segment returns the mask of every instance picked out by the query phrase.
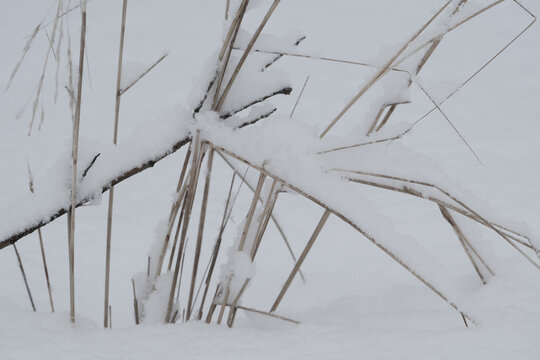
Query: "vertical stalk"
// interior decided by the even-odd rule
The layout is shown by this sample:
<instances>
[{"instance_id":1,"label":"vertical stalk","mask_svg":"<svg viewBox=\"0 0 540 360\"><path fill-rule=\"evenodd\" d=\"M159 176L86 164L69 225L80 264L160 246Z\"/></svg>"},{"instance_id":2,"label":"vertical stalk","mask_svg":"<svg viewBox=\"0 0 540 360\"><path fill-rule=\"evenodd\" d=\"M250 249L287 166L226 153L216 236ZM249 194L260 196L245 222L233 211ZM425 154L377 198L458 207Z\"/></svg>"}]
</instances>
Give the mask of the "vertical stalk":
<instances>
[{"instance_id":1,"label":"vertical stalk","mask_svg":"<svg viewBox=\"0 0 540 360\"><path fill-rule=\"evenodd\" d=\"M112 229L113 208L114 198L114 186L110 186L108 204L107 227L106 254L104 302L104 327L106 327L109 322L108 315L109 317L109 302L110 268L110 264ZM121 95L120 88L122 75L123 53L124 46L125 26L127 7L127 0L123 0L123 4L121 26L120 41L117 74L116 99L115 106L114 128L113 133L113 144L116 145L117 141L119 115Z\"/></svg>"},{"instance_id":2,"label":"vertical stalk","mask_svg":"<svg viewBox=\"0 0 540 360\"><path fill-rule=\"evenodd\" d=\"M213 147L210 146L209 154L207 164L207 169L204 189L199 224L194 260L192 276L188 301L187 312L187 320L190 320L191 315L192 311L192 304L195 285L202 243L206 213L210 183L212 168L213 164L214 152Z\"/></svg>"},{"instance_id":3,"label":"vertical stalk","mask_svg":"<svg viewBox=\"0 0 540 360\"><path fill-rule=\"evenodd\" d=\"M80 42L79 65L79 71L78 88L73 126L72 145L72 176L71 199L71 207L69 213L69 265L70 299L70 319L73 324L75 321L75 290L74 267L74 252L75 230L75 219L76 199L77 181L78 183L77 172L78 148L81 106L83 73L84 65L85 40L86 34L86 0L81 0L81 31Z\"/></svg>"}]
</instances>

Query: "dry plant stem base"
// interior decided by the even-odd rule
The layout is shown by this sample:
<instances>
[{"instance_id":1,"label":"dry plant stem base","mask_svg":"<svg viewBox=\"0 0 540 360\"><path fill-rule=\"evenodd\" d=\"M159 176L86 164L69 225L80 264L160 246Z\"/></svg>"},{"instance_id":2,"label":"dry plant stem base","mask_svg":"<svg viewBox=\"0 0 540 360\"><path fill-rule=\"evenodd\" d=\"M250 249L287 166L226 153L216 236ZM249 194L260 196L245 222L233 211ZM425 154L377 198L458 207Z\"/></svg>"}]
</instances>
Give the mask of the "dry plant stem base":
<instances>
[{"instance_id":1,"label":"dry plant stem base","mask_svg":"<svg viewBox=\"0 0 540 360\"><path fill-rule=\"evenodd\" d=\"M283 298L291 284L297 272L301 265L304 261L321 231L331 213L329 209L325 209L325 210L314 231L304 249L293 269L290 274L273 304L269 312L273 312L276 310Z\"/></svg>"},{"instance_id":2,"label":"dry plant stem base","mask_svg":"<svg viewBox=\"0 0 540 360\"><path fill-rule=\"evenodd\" d=\"M19 267L22 275L25 286L33 311L36 312L36 308L34 302L29 286L24 268L17 248L15 244L13 244L13 246L18 262Z\"/></svg>"}]
</instances>

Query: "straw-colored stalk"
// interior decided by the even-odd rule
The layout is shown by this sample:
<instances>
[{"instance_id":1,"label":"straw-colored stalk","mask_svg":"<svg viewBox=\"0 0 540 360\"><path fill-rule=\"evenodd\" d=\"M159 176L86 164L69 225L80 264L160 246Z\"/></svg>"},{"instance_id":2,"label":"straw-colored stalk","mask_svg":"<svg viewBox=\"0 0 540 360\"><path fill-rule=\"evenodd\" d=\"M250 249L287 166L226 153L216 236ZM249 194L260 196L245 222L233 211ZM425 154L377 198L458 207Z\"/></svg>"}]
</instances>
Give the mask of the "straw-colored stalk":
<instances>
[{"instance_id":1,"label":"straw-colored stalk","mask_svg":"<svg viewBox=\"0 0 540 360\"><path fill-rule=\"evenodd\" d=\"M15 244L13 244L13 246L18 262L18 263L23 279L27 292L33 311L36 312L36 308L34 302L29 285L27 279L20 255L17 248Z\"/></svg>"},{"instance_id":2,"label":"straw-colored stalk","mask_svg":"<svg viewBox=\"0 0 540 360\"><path fill-rule=\"evenodd\" d=\"M177 206L180 206L180 202L182 198L179 193L179 197L177 197L171 206L168 222L168 228L167 233L165 237L158 261L156 272L156 277L160 275L165 255L168 245L170 238L171 233L176 212L175 210ZM177 194L181 191L182 185L184 181L187 168L191 154L191 147L189 147L187 151L181 171L176 189ZM175 243L173 246L173 250L176 244L176 235L175 237ZM177 227L180 228L180 220ZM170 264L168 269L170 270ZM182 212L183 215L183 209Z\"/></svg>"},{"instance_id":3,"label":"straw-colored stalk","mask_svg":"<svg viewBox=\"0 0 540 360\"><path fill-rule=\"evenodd\" d=\"M174 274L172 279L165 321L170 323L174 300L174 296L176 287L176 283L179 275L182 256L182 251L186 238L194 199L197 186L198 175L200 170L200 163L202 159L202 155L203 149L200 140L200 134L198 131L195 136L195 141L192 142L193 148L192 164L191 166L189 180L188 194L184 220L178 254Z\"/></svg>"},{"instance_id":4,"label":"straw-colored stalk","mask_svg":"<svg viewBox=\"0 0 540 360\"><path fill-rule=\"evenodd\" d=\"M271 307L270 312L274 312L276 310L283 298L291 284L298 270L306 258L310 250L325 224L329 217L331 213L329 209L326 209L320 219L314 231L304 249L298 260L286 281L276 299Z\"/></svg>"},{"instance_id":5,"label":"straw-colored stalk","mask_svg":"<svg viewBox=\"0 0 540 360\"><path fill-rule=\"evenodd\" d=\"M202 205L200 213L199 225L198 229L197 240L194 257L192 276L188 300L187 311L187 320L190 320L191 315L192 311L192 304L196 280L202 244L206 214L210 184L212 168L213 164L214 152L213 148L210 148L207 163L207 167L205 183L203 194Z\"/></svg>"},{"instance_id":6,"label":"straw-colored stalk","mask_svg":"<svg viewBox=\"0 0 540 360\"><path fill-rule=\"evenodd\" d=\"M303 94L307 84L309 80L309 74L306 78L306 79L301 90L293 108L291 112L289 117L292 118L293 115L301 98Z\"/></svg>"},{"instance_id":7,"label":"straw-colored stalk","mask_svg":"<svg viewBox=\"0 0 540 360\"><path fill-rule=\"evenodd\" d=\"M234 26L230 39L227 39L228 43L226 54L223 61L223 56L220 52L219 60L222 61L222 65L220 71L218 75L217 82L212 105L212 109L216 111L222 84L226 71L229 62L233 47L243 19L246 11L249 0L244 0L238 10L238 14L234 21L231 24L231 30ZM227 45L226 43L223 45Z\"/></svg>"},{"instance_id":8,"label":"straw-colored stalk","mask_svg":"<svg viewBox=\"0 0 540 360\"><path fill-rule=\"evenodd\" d=\"M84 63L84 57L86 33L86 0L82 0L81 5L81 35L80 42L79 65L79 73L77 97L75 111L75 116L73 120L72 153L72 176L71 199L71 206L69 214L69 267L70 289L70 319L73 324L75 321L75 293L74 262L75 222L75 212L77 204L76 198L78 177L77 176L78 147L82 92L82 87Z\"/></svg>"},{"instance_id":9,"label":"straw-colored stalk","mask_svg":"<svg viewBox=\"0 0 540 360\"><path fill-rule=\"evenodd\" d=\"M470 244L460 227L459 227L450 213L445 207L439 205L439 208L445 220L449 223L456 234L465 252L483 284L486 284L487 282L479 267L471 253L472 245L469 249ZM494 274L482 259L482 263L486 266L486 268L493 276ZM478 256L476 249L474 253ZM481 257L478 258L481 259Z\"/></svg>"},{"instance_id":10,"label":"straw-colored stalk","mask_svg":"<svg viewBox=\"0 0 540 360\"><path fill-rule=\"evenodd\" d=\"M230 217L231 211L229 211L229 205L231 201L231 197L235 179L236 177L236 172L233 172L233 174L230 185L225 206L223 211L222 220L220 227L218 236L211 255L211 258L205 282L205 287L201 301L198 314L198 320L202 319L205 300L210 286L211 280L221 245L222 237L228 221ZM231 210L234 204L234 200L231 206Z\"/></svg>"},{"instance_id":11,"label":"straw-colored stalk","mask_svg":"<svg viewBox=\"0 0 540 360\"><path fill-rule=\"evenodd\" d=\"M114 196L114 186L111 186L109 193L108 204L107 229L105 267L105 278L104 301L104 327L107 327L108 321L109 295L110 281L110 261L111 253L112 231L113 210ZM120 89L122 76L123 56L125 32L125 28L127 8L127 0L123 0L122 14L121 21L120 40L118 61L117 70L117 81L115 99L115 109L113 135L113 144L117 145L120 102L121 98Z\"/></svg>"}]
</instances>

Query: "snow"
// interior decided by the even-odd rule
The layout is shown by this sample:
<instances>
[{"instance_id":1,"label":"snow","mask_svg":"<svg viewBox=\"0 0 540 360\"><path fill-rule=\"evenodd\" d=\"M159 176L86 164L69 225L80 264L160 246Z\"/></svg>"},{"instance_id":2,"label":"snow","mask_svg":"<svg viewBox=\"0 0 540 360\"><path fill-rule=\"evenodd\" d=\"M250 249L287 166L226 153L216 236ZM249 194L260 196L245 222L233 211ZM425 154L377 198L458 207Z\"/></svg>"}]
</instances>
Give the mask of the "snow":
<instances>
[{"instance_id":1,"label":"snow","mask_svg":"<svg viewBox=\"0 0 540 360\"><path fill-rule=\"evenodd\" d=\"M357 169L437 183L489 219L533 237L539 230L538 146L539 30L535 27L443 106L445 111L478 152L486 166L479 165L436 111L400 140L320 155L316 152L340 146L371 141L398 134L433 106L415 86L403 92L408 76L396 73L379 84L320 142L318 134L375 71L371 68L284 57L263 73L248 76L274 56L252 54L234 86L224 112L285 85L294 88L291 96L278 96L226 120L204 111L193 120L191 110L200 100L215 72L214 66L223 27L224 2L215 7L203 2L164 2L159 6L136 0L129 2L125 58L139 63L169 47L171 55L122 99L119 146L110 146L117 65L114 57L100 54L117 54L120 4L89 1L89 59L93 90L86 83L81 122L81 171L99 151L101 155L80 185L80 196L97 196L95 189L104 186L122 170L163 154L174 142L201 128L203 137L275 173L358 224L443 289L480 324L466 329L460 315L343 221L332 215L301 268L308 281L304 285L296 278L276 313L301 321L298 326L240 310L233 329L194 321L163 326L163 304L168 300L169 274L161 275L154 290L146 276L147 255L163 236L163 231L185 152L181 150L117 187L113 228L111 291L113 330L101 329L105 240L106 203L78 209L76 246L77 324L69 325L66 226L61 219L42 228L57 313L50 314L36 234L17 242L39 312L31 311L12 249L0 250L0 359L100 358L161 359L173 358L372 359L538 359L537 335L540 328L539 273L496 234L453 212L454 218L496 273L483 287L450 226L442 218L436 206L423 199L346 182L334 168ZM0 100L0 199L0 237L18 229L29 219L38 220L69 202L70 117L63 91L55 108L47 92L45 125L27 140L28 116L13 120L40 72L47 43L38 37L9 90ZM301 52L354 60L382 59L381 44L394 52L444 1L315 1L281 2L255 47L291 47L287 34L292 25L306 35ZM438 100L452 89L443 83L460 83L529 21L512 2L505 2L475 20L448 34L419 78ZM244 187L234 208L218 262L226 279L232 268L242 279L252 278L241 304L268 311L294 264L271 222L254 265L234 249L253 195ZM0 41L6 51L0 62L4 88L26 36L47 11L48 5L17 1L0 12ZM324 210L289 190L280 194L274 211L298 256ZM230 169L216 155L201 259L206 259L216 239L230 179ZM397 98L412 101L399 107L384 133L363 136L389 88ZM252 32L271 1L249 1L258 5L246 15L246 35ZM147 323L134 326L131 281L134 277ZM258 124L233 131L234 127L275 107L279 111ZM292 120L288 117L307 75L311 78ZM29 194L25 157L32 166L37 194ZM453 22L489 2L470 1ZM194 249L196 224L188 232L188 253ZM433 33L443 31L451 22L433 24ZM540 7L531 0L523 2L538 14ZM253 186L258 174L252 170L247 175ZM380 183L402 186L399 182L380 178ZM442 196L433 189L422 189L431 196ZM215 274L209 298L220 278ZM242 53L236 51L229 72ZM231 1L231 14L241 1ZM243 175L246 167L234 160ZM193 267L188 258L184 269ZM75 14L69 20L77 27Z\"/></svg>"}]
</instances>

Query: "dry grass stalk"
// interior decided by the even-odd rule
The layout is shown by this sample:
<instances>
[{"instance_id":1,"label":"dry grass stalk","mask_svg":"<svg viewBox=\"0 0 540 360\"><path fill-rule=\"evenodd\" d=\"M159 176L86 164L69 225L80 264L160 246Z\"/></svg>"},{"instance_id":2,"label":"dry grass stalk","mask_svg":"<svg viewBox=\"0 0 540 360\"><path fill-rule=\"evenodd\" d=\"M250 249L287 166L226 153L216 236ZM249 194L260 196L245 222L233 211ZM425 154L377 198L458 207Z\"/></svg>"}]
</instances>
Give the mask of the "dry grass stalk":
<instances>
[{"instance_id":1,"label":"dry grass stalk","mask_svg":"<svg viewBox=\"0 0 540 360\"><path fill-rule=\"evenodd\" d=\"M106 327L108 323L109 291L110 273L110 260L111 252L112 230L113 209L114 197L114 186L111 186L109 191L107 223L107 229L105 267L104 311L104 327ZM115 100L115 110L113 136L113 145L117 144L120 103L121 98L120 89L122 74L123 56L125 32L125 28L127 8L127 0L123 0L121 23L120 40L117 73L117 80Z\"/></svg>"},{"instance_id":2,"label":"dry grass stalk","mask_svg":"<svg viewBox=\"0 0 540 360\"><path fill-rule=\"evenodd\" d=\"M187 191L186 193L181 201L182 201L182 208L179 215L173 243L171 247L171 251L167 268L167 272L171 270L178 241L181 227L183 221L187 200L186 202L187 196Z\"/></svg>"},{"instance_id":3,"label":"dry grass stalk","mask_svg":"<svg viewBox=\"0 0 540 360\"><path fill-rule=\"evenodd\" d=\"M234 21L231 24L232 34L229 39L229 33L227 34L227 38L219 57L219 61L223 61L223 55L222 53L224 49L227 49L227 53L220 69L219 74L217 78L218 82L217 82L212 105L213 110L217 109L217 105L219 98L221 87L231 55L233 46L236 40L237 35L241 26L242 21L246 11L249 0L244 0L238 10L238 14Z\"/></svg>"},{"instance_id":4,"label":"dry grass stalk","mask_svg":"<svg viewBox=\"0 0 540 360\"><path fill-rule=\"evenodd\" d=\"M276 56L261 69L261 71L264 71L274 64L285 55L283 54L277 54ZM303 36L302 36L292 45L296 46L300 46L298 45L307 37ZM252 50L255 51L257 50Z\"/></svg>"},{"instance_id":5,"label":"dry grass stalk","mask_svg":"<svg viewBox=\"0 0 540 360\"><path fill-rule=\"evenodd\" d=\"M380 243L372 236L361 228L353 221L338 211L330 207L321 201L307 193L298 187L285 181L276 175L269 172L262 167L254 164L234 153L221 147L216 146L214 145L215 150L222 152L242 162L274 179L306 198L326 209L348 224L370 241L389 256L406 270L414 276L432 291L458 312L462 312L457 305L453 302L430 282L428 281L407 264L400 259L397 255ZM464 316L476 325L477 322L464 312L463 311Z\"/></svg>"},{"instance_id":6,"label":"dry grass stalk","mask_svg":"<svg viewBox=\"0 0 540 360\"><path fill-rule=\"evenodd\" d=\"M41 23L37 30L38 32L45 28L51 24L55 23L59 20L62 20L64 16L68 14L74 10L80 7L81 7L81 3L70 8L71 0L69 0L68 3L67 10L62 12L62 13L50 21L42 25L43 21ZM32 34L24 38L25 39L31 38L34 35ZM61 3L64 0L60 0Z\"/></svg>"},{"instance_id":7,"label":"dry grass stalk","mask_svg":"<svg viewBox=\"0 0 540 360\"><path fill-rule=\"evenodd\" d=\"M27 292L33 311L36 312L36 308L33 299L29 286L25 272L19 253L15 244L13 244L13 246L18 262L19 266L24 282Z\"/></svg>"},{"instance_id":8,"label":"dry grass stalk","mask_svg":"<svg viewBox=\"0 0 540 360\"><path fill-rule=\"evenodd\" d=\"M291 112L289 117L292 118L293 115L302 96L307 84L309 80L309 76L308 74L304 83L300 93Z\"/></svg>"},{"instance_id":9,"label":"dry grass stalk","mask_svg":"<svg viewBox=\"0 0 540 360\"><path fill-rule=\"evenodd\" d=\"M293 269L290 274L273 304L269 312L273 312L276 310L283 298L291 284L298 270L304 261L314 243L321 231L331 213L329 209L325 209L325 210L314 231L304 249Z\"/></svg>"},{"instance_id":10,"label":"dry grass stalk","mask_svg":"<svg viewBox=\"0 0 540 360\"><path fill-rule=\"evenodd\" d=\"M519 33L514 37L502 48L493 56L486 62L481 66L470 76L463 82L459 85L439 103L439 106L443 104L452 97L458 92L472 80L499 56L507 49L529 29L537 20L536 16L532 13L520 3L515 0L514 1L517 5L532 17L532 21ZM410 130L434 111L438 108L434 107L419 118L408 128L407 132Z\"/></svg>"},{"instance_id":11,"label":"dry grass stalk","mask_svg":"<svg viewBox=\"0 0 540 360\"><path fill-rule=\"evenodd\" d=\"M472 147L470 145L464 137L449 118L446 113L442 110L440 106L436 101L431 95L430 93L426 91L424 87L419 83L415 82L419 87L422 91L429 99L438 110L439 112L446 120L451 126L453 130L457 133L460 138L465 144L475 157L482 166L484 165L483 163Z\"/></svg>"},{"instance_id":12,"label":"dry grass stalk","mask_svg":"<svg viewBox=\"0 0 540 360\"><path fill-rule=\"evenodd\" d=\"M271 6L257 29L251 39L248 45L239 61L220 98L215 109L218 111L220 110L237 76L255 43L267 22L277 6L281 0L275 0Z\"/></svg>"},{"instance_id":13,"label":"dry grass stalk","mask_svg":"<svg viewBox=\"0 0 540 360\"><path fill-rule=\"evenodd\" d=\"M55 310L53 301L48 269L42 236L41 229L38 229L38 236L40 244L40 248L44 270L45 278L48 291L49 299L51 310L54 313ZM27 167L29 179L29 188L32 194L35 192L34 187L33 178L29 163L27 160Z\"/></svg>"},{"instance_id":14,"label":"dry grass stalk","mask_svg":"<svg viewBox=\"0 0 540 360\"><path fill-rule=\"evenodd\" d=\"M35 38L40 29L41 23L39 23L35 28L33 32L25 45L23 49L23 52L19 60L15 66L11 74L6 87L5 90L8 90L11 85L14 78L23 62L25 57L30 49Z\"/></svg>"},{"instance_id":15,"label":"dry grass stalk","mask_svg":"<svg viewBox=\"0 0 540 360\"><path fill-rule=\"evenodd\" d=\"M194 291L202 244L204 228L210 183L212 168L213 164L214 152L213 148L210 148L207 163L207 169L205 182L205 186L203 192L202 207L200 213L199 226L198 230L196 247L195 251L193 269L187 308L187 320L190 320L191 315L192 311L192 304Z\"/></svg>"},{"instance_id":16,"label":"dry grass stalk","mask_svg":"<svg viewBox=\"0 0 540 360\"><path fill-rule=\"evenodd\" d=\"M243 251L246 240L251 224L253 217L264 183L266 177L265 173L261 172L259 178L255 192L248 212L243 230L240 241L238 247L239 252Z\"/></svg>"},{"instance_id":17,"label":"dry grass stalk","mask_svg":"<svg viewBox=\"0 0 540 360\"><path fill-rule=\"evenodd\" d=\"M263 236L265 232L273 209L279 193L279 191L274 191L278 182L274 179L265 202L263 211L258 220L258 225L250 252L251 261L254 261L255 257ZM248 278L245 282L231 305L228 320L228 326L232 327L236 316L237 308L240 299L252 278Z\"/></svg>"},{"instance_id":18,"label":"dry grass stalk","mask_svg":"<svg viewBox=\"0 0 540 360\"><path fill-rule=\"evenodd\" d=\"M446 30L431 38L407 54L403 56L400 60L395 63L394 66L398 66L409 58L437 40L457 28L471 20L499 4L500 4L506 0L498 0L484 7L470 15L464 19L446 29Z\"/></svg>"},{"instance_id":19,"label":"dry grass stalk","mask_svg":"<svg viewBox=\"0 0 540 360\"><path fill-rule=\"evenodd\" d=\"M151 65L141 74L132 82L129 84L123 89L119 89L119 94L122 95L125 93L139 81L145 76L160 63L169 55L165 53L157 60Z\"/></svg>"},{"instance_id":20,"label":"dry grass stalk","mask_svg":"<svg viewBox=\"0 0 540 360\"><path fill-rule=\"evenodd\" d=\"M446 196L457 203L459 207L431 196L422 193L406 186L400 187L354 178L346 178L350 181L407 194L422 198L436 203L470 218L494 231L506 241L535 267L540 270L540 265L512 242L512 238L502 231L501 226L488 221L461 201L448 192L437 186L429 183L415 181L384 175L349 170L349 172L365 175L385 178L417 184L433 188L439 191ZM530 247L536 252L538 251L532 246ZM526 239L530 241L527 237Z\"/></svg>"},{"instance_id":21,"label":"dry grass stalk","mask_svg":"<svg viewBox=\"0 0 540 360\"><path fill-rule=\"evenodd\" d=\"M188 194L185 216L181 236L178 254L173 277L171 284L171 289L169 295L169 299L165 321L168 322L171 320L171 315L174 299L176 284L179 275L182 256L182 250L184 246L187 234L187 229L189 225L190 217L197 185L198 174L200 170L200 163L202 159L202 155L203 149L200 140L200 134L198 131L195 136L195 140L193 143L192 141L193 149L192 163L190 171Z\"/></svg>"},{"instance_id":22,"label":"dry grass stalk","mask_svg":"<svg viewBox=\"0 0 540 360\"><path fill-rule=\"evenodd\" d=\"M218 285L216 288L216 290L213 297L213 300L208 311L205 321L208 324L210 324L214 313L217 306L216 300L220 290L220 286Z\"/></svg>"},{"instance_id":23,"label":"dry grass stalk","mask_svg":"<svg viewBox=\"0 0 540 360\"><path fill-rule=\"evenodd\" d=\"M282 320L296 324L300 324L300 322L296 320L292 319L273 313L266 312L261 310L255 309L249 307L238 305L237 308L245 311L250 312L256 313L267 316Z\"/></svg>"},{"instance_id":24,"label":"dry grass stalk","mask_svg":"<svg viewBox=\"0 0 540 360\"><path fill-rule=\"evenodd\" d=\"M218 317L217 323L218 325L221 324L224 313L225 307L228 301L228 300L230 293L230 284L227 284L225 292L223 299Z\"/></svg>"},{"instance_id":25,"label":"dry grass stalk","mask_svg":"<svg viewBox=\"0 0 540 360\"><path fill-rule=\"evenodd\" d=\"M276 187L277 181L274 179L265 202L263 211L260 218L258 222L258 226L250 254L251 256L251 260L253 261L255 257L263 236L265 232L271 215L279 193L279 191L273 191Z\"/></svg>"},{"instance_id":26,"label":"dry grass stalk","mask_svg":"<svg viewBox=\"0 0 540 360\"><path fill-rule=\"evenodd\" d=\"M432 44L420 61L415 70L415 74L418 75L429 59L433 54L436 49L439 45L442 40L442 37L432 42ZM380 131L384 127L395 110L398 104L392 104L389 109L387 113L379 125L377 126L376 131ZM456 14L459 10L468 0L461 0L453 11L452 16ZM378 117L373 123L369 132L368 130L368 135L374 130L375 126L378 121ZM409 80L409 86L413 83Z\"/></svg>"},{"instance_id":27,"label":"dry grass stalk","mask_svg":"<svg viewBox=\"0 0 540 360\"><path fill-rule=\"evenodd\" d=\"M244 249L245 243L248 235L259 198L265 181L266 175L261 171L255 192L253 196L251 204L247 214L243 230L240 241L238 245L238 252L242 252ZM230 292L230 284L231 278L230 278L226 287L226 290L221 307L218 319L218 324L220 324L222 319L224 310L227 303ZM237 296L238 301L246 287L250 279L246 280ZM231 309L230 314L235 310ZM230 321L230 317L228 321ZM233 276L234 274L230 275Z\"/></svg>"},{"instance_id":28,"label":"dry grass stalk","mask_svg":"<svg viewBox=\"0 0 540 360\"><path fill-rule=\"evenodd\" d=\"M319 138L323 138L330 130L345 114L374 84L394 67L393 64L398 57L402 55L407 48L446 8L453 0L449 0L418 30L378 72L371 79L366 85L364 85L357 95L352 99L330 123L322 133Z\"/></svg>"},{"instance_id":29,"label":"dry grass stalk","mask_svg":"<svg viewBox=\"0 0 540 360\"><path fill-rule=\"evenodd\" d=\"M229 314L227 322L228 327L232 327L233 326L234 318L235 318L238 304L249 283L251 279L249 278L245 280L245 281L237 295L229 307Z\"/></svg>"},{"instance_id":30,"label":"dry grass stalk","mask_svg":"<svg viewBox=\"0 0 540 360\"><path fill-rule=\"evenodd\" d=\"M439 204L439 208L442 214L445 219L451 226L456 234L470 261L481 280L483 284L486 284L487 282L484 276L480 270L473 257L470 250L467 245L465 241L466 238L462 231L453 218L450 213L447 209L440 205Z\"/></svg>"},{"instance_id":31,"label":"dry grass stalk","mask_svg":"<svg viewBox=\"0 0 540 360\"><path fill-rule=\"evenodd\" d=\"M364 62L362 62L351 60L333 58L327 57L323 57L311 54L294 53L282 51L277 51L258 49L254 49L251 51L266 54L270 54L277 55L281 57L283 56L303 58L312 60L321 61L333 62L366 67L377 68L378 66ZM392 68L391 71L401 72L408 73L408 71L401 69L396 68ZM234 47L233 50L245 51L245 49L238 47Z\"/></svg>"},{"instance_id":32,"label":"dry grass stalk","mask_svg":"<svg viewBox=\"0 0 540 360\"><path fill-rule=\"evenodd\" d=\"M270 214L270 217L284 241L288 251L291 256L292 260L296 263L297 259L295 254L285 233L282 227L278 221L273 214ZM235 173L242 179L242 183L245 183L252 192L255 192L255 188L251 186L249 182L246 180L245 175L243 176L238 170L221 152L217 151L218 154L233 171ZM305 277L302 271L300 269L298 273L303 281L305 284ZM263 198L259 198L259 202L263 202Z\"/></svg>"},{"instance_id":33,"label":"dry grass stalk","mask_svg":"<svg viewBox=\"0 0 540 360\"><path fill-rule=\"evenodd\" d=\"M202 318L204 305L208 291L210 285L213 272L217 259L219 252L224 231L229 218L230 218L231 211L229 211L229 206L231 199L232 191L234 183L236 176L236 172L233 172L233 174L230 185L225 206L222 217L222 221L220 227L218 236L215 243L213 251L211 255L211 259L206 278L205 283L205 290L204 290L198 314L198 319L201 320ZM236 195L230 208L232 211L232 207L236 199ZM241 182L240 186L243 184ZM235 194L238 195L238 192Z\"/></svg>"},{"instance_id":34,"label":"dry grass stalk","mask_svg":"<svg viewBox=\"0 0 540 360\"><path fill-rule=\"evenodd\" d=\"M242 10L246 4L249 0L242 0L242 2L238 8L238 10L234 18L229 27L228 31L224 40L219 54L218 59L220 62L223 58L226 50L232 37L232 35L236 28L239 20L242 15Z\"/></svg>"},{"instance_id":35,"label":"dry grass stalk","mask_svg":"<svg viewBox=\"0 0 540 360\"><path fill-rule=\"evenodd\" d=\"M132 286L134 302L133 301L134 309L134 313L135 321L136 325L139 325L140 321L139 316L139 309L138 302L135 285L133 278L132 281Z\"/></svg>"},{"instance_id":36,"label":"dry grass stalk","mask_svg":"<svg viewBox=\"0 0 540 360\"><path fill-rule=\"evenodd\" d=\"M161 270L168 245L170 238L171 233L176 212L175 210L177 206L180 206L180 203L183 197L181 191L190 157L192 151L190 146L187 151L179 178L178 185L177 183L176 191L178 195L176 199L171 206L171 208L168 221L169 221L169 225L160 254L156 270L156 276L159 276L161 274ZM180 224L177 225L180 226Z\"/></svg>"},{"instance_id":37,"label":"dry grass stalk","mask_svg":"<svg viewBox=\"0 0 540 360\"><path fill-rule=\"evenodd\" d=\"M75 211L77 204L76 197L78 177L77 176L78 145L82 92L82 87L84 63L84 57L86 34L86 0L81 0L81 35L80 42L79 65L79 73L77 99L75 110L75 116L73 120L72 159L72 177L71 200L69 227L69 266L70 288L70 319L73 324L75 321L75 299L74 260L75 221Z\"/></svg>"},{"instance_id":38,"label":"dry grass stalk","mask_svg":"<svg viewBox=\"0 0 540 360\"><path fill-rule=\"evenodd\" d=\"M381 125L386 122L393 111L398 104L403 104L410 103L410 101L402 101L400 102L384 104L383 104L367 132L366 136L369 136L375 129L380 118L386 109L389 108L385 117L381 123ZM379 128L381 127L380 125Z\"/></svg>"}]
</instances>

